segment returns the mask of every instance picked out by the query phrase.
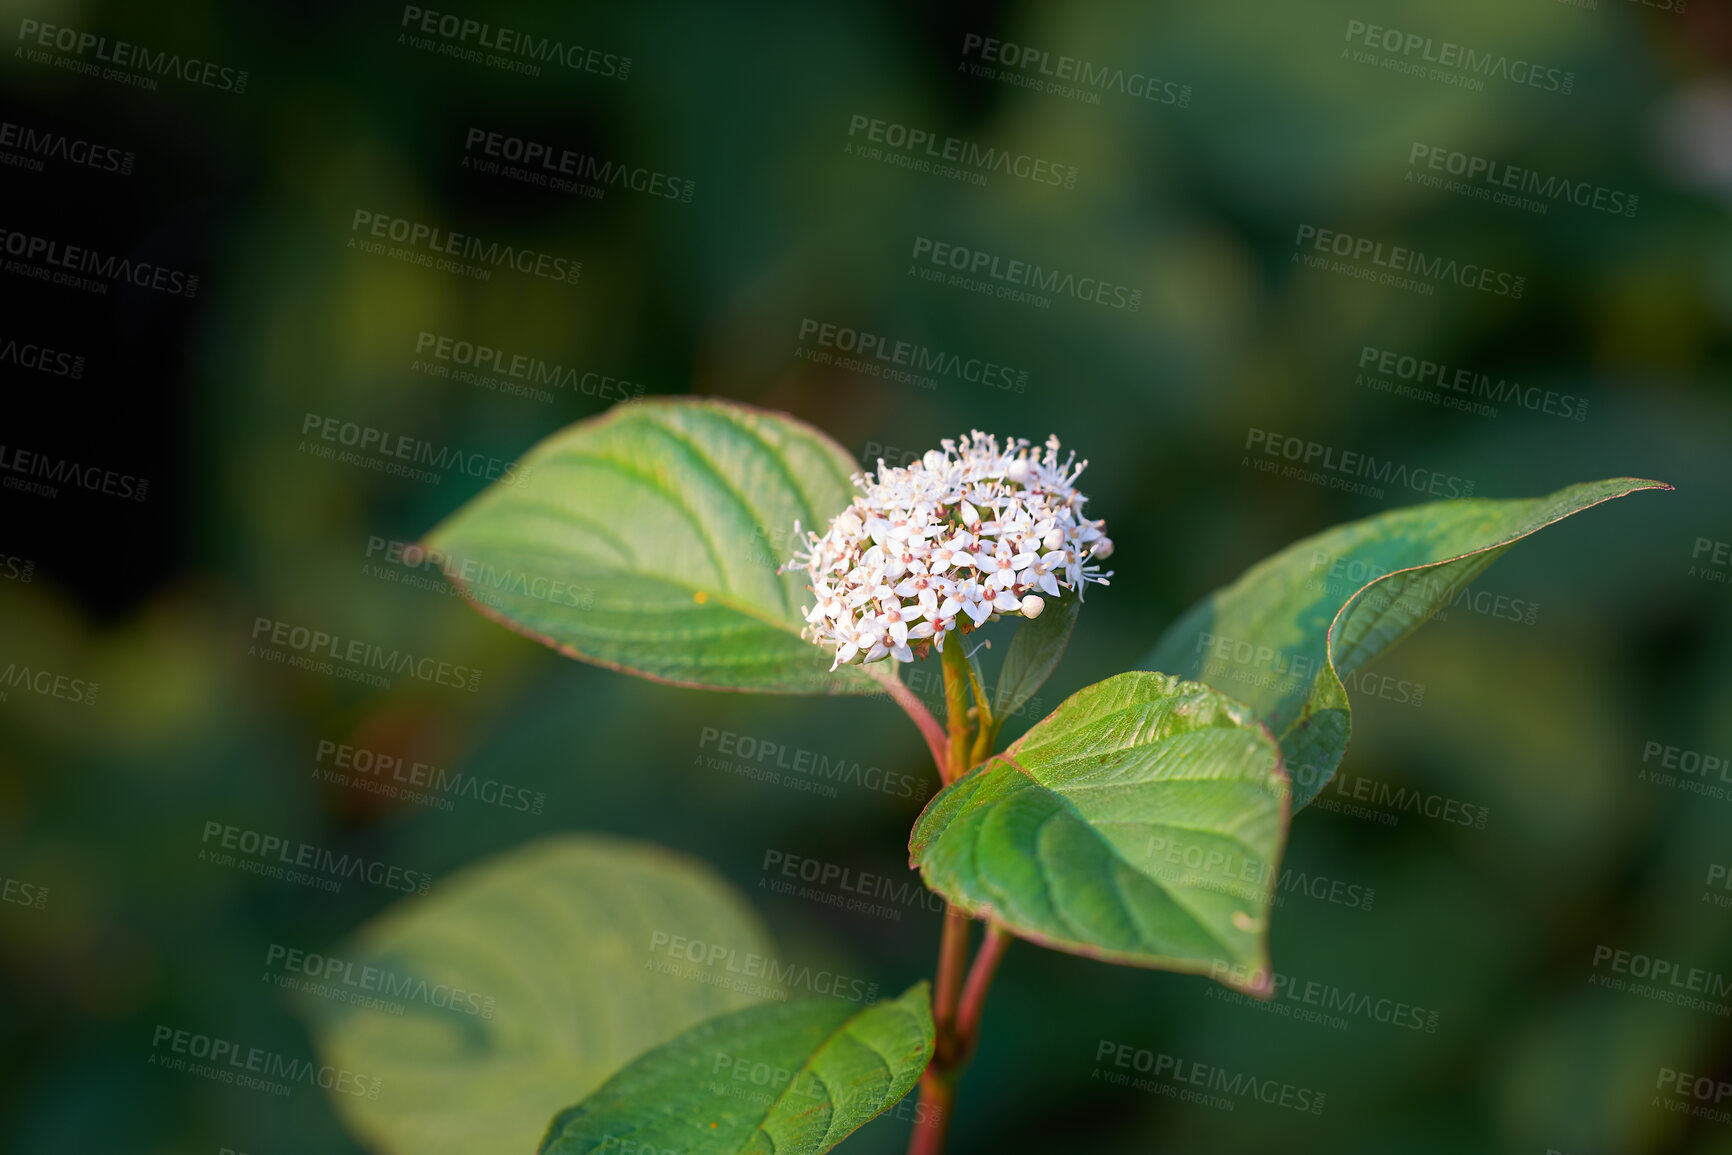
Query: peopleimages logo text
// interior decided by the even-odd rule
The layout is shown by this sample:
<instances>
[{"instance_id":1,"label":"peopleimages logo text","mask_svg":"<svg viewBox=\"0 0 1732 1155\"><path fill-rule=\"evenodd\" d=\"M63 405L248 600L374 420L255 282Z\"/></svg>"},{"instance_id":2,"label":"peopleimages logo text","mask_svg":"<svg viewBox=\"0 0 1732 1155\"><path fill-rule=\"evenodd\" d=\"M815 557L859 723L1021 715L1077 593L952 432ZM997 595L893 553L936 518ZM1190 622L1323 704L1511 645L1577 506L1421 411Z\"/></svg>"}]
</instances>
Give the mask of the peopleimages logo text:
<instances>
[{"instance_id":1,"label":"peopleimages logo text","mask_svg":"<svg viewBox=\"0 0 1732 1155\"><path fill-rule=\"evenodd\" d=\"M973 142L967 140L856 113L851 116L848 134L851 139L862 134L867 141L921 156L928 160L946 162L982 172L991 172L1064 188L1074 188L1079 174L1077 167Z\"/></svg>"},{"instance_id":2,"label":"peopleimages logo text","mask_svg":"<svg viewBox=\"0 0 1732 1155\"><path fill-rule=\"evenodd\" d=\"M183 1055L210 1063L215 1072L197 1072L219 1075L218 1081L235 1082L235 1072L253 1073L266 1079L316 1086L331 1092L370 1099L378 1099L382 1080L338 1067L316 1064L309 1060L296 1059L258 1047L246 1047L233 1041L160 1024L153 1029L151 1065L161 1065L155 1052L165 1050L174 1055Z\"/></svg>"},{"instance_id":3,"label":"peopleimages logo text","mask_svg":"<svg viewBox=\"0 0 1732 1155\"><path fill-rule=\"evenodd\" d=\"M1139 311L1143 294L1141 290L1093 277L1078 277L1073 273L1018 259L1005 259L996 254L918 235L914 240L911 256L914 261L944 269L950 269L976 278L983 277L1019 289L1065 296L1127 312Z\"/></svg>"},{"instance_id":4,"label":"peopleimages logo text","mask_svg":"<svg viewBox=\"0 0 1732 1155\"><path fill-rule=\"evenodd\" d=\"M1499 377L1494 381L1490 374L1367 345L1361 348L1358 365L1361 370L1370 369L1402 382L1410 382L1438 393L1457 394L1474 400L1516 405L1527 410L1579 421L1585 420L1589 401L1575 395L1523 384L1513 379Z\"/></svg>"},{"instance_id":5,"label":"peopleimages logo text","mask_svg":"<svg viewBox=\"0 0 1732 1155\"><path fill-rule=\"evenodd\" d=\"M1433 496L1454 498L1472 496L1476 487L1473 480L1421 468L1412 470L1405 464L1364 452L1339 449L1317 442L1251 426L1247 433L1244 449L1299 463L1307 467L1406 488Z\"/></svg>"},{"instance_id":6,"label":"peopleimages logo text","mask_svg":"<svg viewBox=\"0 0 1732 1155\"><path fill-rule=\"evenodd\" d=\"M965 60L972 56L989 65L995 65L1023 73L1031 79L1050 78L1051 90L1066 95L1065 86L1071 85L1098 92L1116 92L1129 97L1183 108L1189 105L1192 92L1190 85L1162 79L1150 73L1101 64L1028 45L1006 41L976 33L965 33L961 54Z\"/></svg>"},{"instance_id":7,"label":"peopleimages logo text","mask_svg":"<svg viewBox=\"0 0 1732 1155\"><path fill-rule=\"evenodd\" d=\"M358 638L349 638L259 615L255 620L251 635L253 640L284 647L298 654L327 658L354 666L408 675L426 683L475 691L479 689L481 674L477 669L372 643Z\"/></svg>"},{"instance_id":8,"label":"peopleimages logo text","mask_svg":"<svg viewBox=\"0 0 1732 1155\"><path fill-rule=\"evenodd\" d=\"M506 595L522 597L583 610L593 609L596 591L591 587L574 585L566 581L509 567L501 568L475 557L454 558L439 550L431 550L419 543L388 539L375 535L369 537L364 556L375 559L382 558L392 565L411 570L432 570L442 574L461 587L461 592L491 605L501 605Z\"/></svg>"},{"instance_id":9,"label":"peopleimages logo text","mask_svg":"<svg viewBox=\"0 0 1732 1155\"><path fill-rule=\"evenodd\" d=\"M58 284L74 284L61 277L81 275L94 281L77 283L73 287L90 288L92 284L102 286L96 291L107 292L105 283L122 283L170 295L192 298L198 293L199 276L184 271L111 253L106 254L86 246L66 243L60 240L0 227L0 251L23 262L48 267L38 271L36 278ZM7 270L31 275L26 268Z\"/></svg>"},{"instance_id":10,"label":"peopleimages logo text","mask_svg":"<svg viewBox=\"0 0 1732 1155\"><path fill-rule=\"evenodd\" d=\"M131 174L135 160L134 153L112 146L100 144L47 129L40 129L9 121L0 121L0 148L17 150L21 156L37 160L57 160L103 172Z\"/></svg>"},{"instance_id":11,"label":"peopleimages logo text","mask_svg":"<svg viewBox=\"0 0 1732 1155\"><path fill-rule=\"evenodd\" d=\"M1301 222L1295 237L1296 250L1306 250L1358 263L1368 262L1375 268L1417 279L1421 282L1445 282L1494 295L1520 299L1525 289L1525 276L1498 270L1476 263L1427 254L1421 251Z\"/></svg>"},{"instance_id":12,"label":"peopleimages logo text","mask_svg":"<svg viewBox=\"0 0 1732 1155\"><path fill-rule=\"evenodd\" d=\"M65 377L76 380L82 378L85 365L85 357L81 354L76 354L10 338L2 338L0 342L0 365L9 364L55 376Z\"/></svg>"},{"instance_id":13,"label":"peopleimages logo text","mask_svg":"<svg viewBox=\"0 0 1732 1155\"><path fill-rule=\"evenodd\" d=\"M696 182L639 166L629 166L563 147L477 127L467 129L464 146L466 154L479 153L482 157L515 165L545 177L564 177L602 187L623 187L650 197L691 203Z\"/></svg>"},{"instance_id":14,"label":"peopleimages logo text","mask_svg":"<svg viewBox=\"0 0 1732 1155\"><path fill-rule=\"evenodd\" d=\"M582 371L535 356L505 350L482 343L452 338L423 330L418 333L415 344L415 355L451 364L483 374L496 374L531 387L546 385L610 401L632 400L645 394L645 385L591 370Z\"/></svg>"},{"instance_id":15,"label":"peopleimages logo text","mask_svg":"<svg viewBox=\"0 0 1732 1155\"><path fill-rule=\"evenodd\" d=\"M1427 65L1472 76L1505 80L1511 83L1566 95L1573 91L1576 73L1495 52L1484 52L1450 41L1352 19L1346 25L1344 40L1412 61L1415 72Z\"/></svg>"},{"instance_id":16,"label":"peopleimages logo text","mask_svg":"<svg viewBox=\"0 0 1732 1155\"><path fill-rule=\"evenodd\" d=\"M334 417L308 412L303 415L302 436L310 434L321 440L400 461L460 472L468 476L520 486L526 481L531 467L520 469L515 462L476 453L468 453L451 446L441 446L423 439L391 432Z\"/></svg>"},{"instance_id":17,"label":"peopleimages logo text","mask_svg":"<svg viewBox=\"0 0 1732 1155\"><path fill-rule=\"evenodd\" d=\"M490 1020L494 1018L496 1000L493 996L443 983L431 983L423 976L347 960L332 955L271 943L266 950L265 965L324 984L389 999L416 1002Z\"/></svg>"},{"instance_id":18,"label":"peopleimages logo text","mask_svg":"<svg viewBox=\"0 0 1732 1155\"><path fill-rule=\"evenodd\" d=\"M482 239L474 235L457 232L391 215L357 208L352 216L351 233L362 232L371 237L385 239L423 251L428 255L454 258L496 268L509 267L518 272L558 282L577 283L581 272L582 262L534 250Z\"/></svg>"},{"instance_id":19,"label":"peopleimages logo text","mask_svg":"<svg viewBox=\"0 0 1732 1155\"><path fill-rule=\"evenodd\" d=\"M156 76L170 76L188 83L240 94L245 93L249 72L192 57L160 50L67 27L44 23L33 19L21 19L17 40L100 62Z\"/></svg>"},{"instance_id":20,"label":"peopleimages logo text","mask_svg":"<svg viewBox=\"0 0 1732 1155\"><path fill-rule=\"evenodd\" d=\"M39 480L43 483L68 484L87 491L139 502L145 501L150 484L147 479L94 465L86 466L72 460L18 447L0 444L0 473ZM7 488L14 488L7 477Z\"/></svg>"},{"instance_id":21,"label":"peopleimages logo text","mask_svg":"<svg viewBox=\"0 0 1732 1155\"><path fill-rule=\"evenodd\" d=\"M940 376L1020 394L1026 391L1029 372L984 358L970 357L873 332L806 317L801 320L798 332L799 341L814 343L824 349L909 370L934 380ZM854 367L843 359L843 367Z\"/></svg>"},{"instance_id":22,"label":"peopleimages logo text","mask_svg":"<svg viewBox=\"0 0 1732 1155\"><path fill-rule=\"evenodd\" d=\"M744 980L763 980L757 989L771 1000L786 1001L788 988L809 990L816 994L868 1005L878 1002L879 984L836 972L811 967L752 952L741 953L738 949L657 930L652 932L649 950L651 957L665 951L668 961L694 964L715 979L729 974Z\"/></svg>"},{"instance_id":23,"label":"peopleimages logo text","mask_svg":"<svg viewBox=\"0 0 1732 1155\"><path fill-rule=\"evenodd\" d=\"M5 701L10 690L18 689L42 696L84 705L95 705L100 687L98 683L51 670L10 662L0 672L0 701Z\"/></svg>"},{"instance_id":24,"label":"peopleimages logo text","mask_svg":"<svg viewBox=\"0 0 1732 1155\"><path fill-rule=\"evenodd\" d=\"M629 57L456 15L405 4L399 28L442 39L459 51L445 54L462 56L467 46L474 45L473 60L483 62L479 49L490 51L508 61L524 65L530 72L538 74L537 64L556 63L570 70L623 81L628 78L632 61Z\"/></svg>"},{"instance_id":25,"label":"peopleimages logo text","mask_svg":"<svg viewBox=\"0 0 1732 1155\"><path fill-rule=\"evenodd\" d=\"M1526 203L1498 200L1494 203L1515 203L1517 207L1530 208L1537 203L1538 211L1545 212L1546 202L1566 201L1579 207L1627 217L1636 215L1640 196L1582 181L1575 181L1479 156L1416 141L1410 146L1407 182L1425 174L1423 170L1461 178L1461 184L1490 194L1490 199L1518 194L1540 200Z\"/></svg>"},{"instance_id":26,"label":"peopleimages logo text","mask_svg":"<svg viewBox=\"0 0 1732 1155\"><path fill-rule=\"evenodd\" d=\"M376 886L409 893L426 894L432 882L432 875L356 854L340 853L327 848L214 820L206 820L200 842L209 848L214 838L215 845L225 851L237 851L256 862L318 872L335 880L359 879ZM201 858L210 858L209 853L201 850Z\"/></svg>"},{"instance_id":27,"label":"peopleimages logo text","mask_svg":"<svg viewBox=\"0 0 1732 1155\"><path fill-rule=\"evenodd\" d=\"M316 745L314 775L328 780L337 775L350 781L381 785L415 799L424 791L449 809L449 799L467 798L510 810L540 814L545 804L545 794L462 771L454 771L418 760L410 761L400 756L321 738Z\"/></svg>"}]
</instances>

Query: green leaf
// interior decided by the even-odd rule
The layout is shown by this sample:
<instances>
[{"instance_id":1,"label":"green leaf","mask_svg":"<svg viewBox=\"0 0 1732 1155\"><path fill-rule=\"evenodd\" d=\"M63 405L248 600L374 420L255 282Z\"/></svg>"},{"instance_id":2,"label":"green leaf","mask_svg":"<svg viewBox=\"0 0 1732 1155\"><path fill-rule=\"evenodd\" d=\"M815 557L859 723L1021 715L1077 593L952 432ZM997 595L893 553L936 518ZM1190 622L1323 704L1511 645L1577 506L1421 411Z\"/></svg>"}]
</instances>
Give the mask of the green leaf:
<instances>
[{"instance_id":1,"label":"green leaf","mask_svg":"<svg viewBox=\"0 0 1732 1155\"><path fill-rule=\"evenodd\" d=\"M1024 621L1013 636L1001 668L992 713L1001 724L1033 696L1046 681L1062 657L1073 631L1080 610L1081 600L1073 594L1053 602L1049 601L1046 611L1036 618Z\"/></svg>"},{"instance_id":2,"label":"green leaf","mask_svg":"<svg viewBox=\"0 0 1732 1155\"><path fill-rule=\"evenodd\" d=\"M787 416L716 400L687 398L626 404L558 432L536 445L516 467L437 527L426 542L452 580L481 611L569 656L665 682L709 689L794 693L874 693L882 687L858 666L829 671L831 655L799 637L802 607L812 604L804 573L775 573L795 547L793 523L822 532L852 498L854 463L823 433Z\"/></svg>"},{"instance_id":3,"label":"green leaf","mask_svg":"<svg viewBox=\"0 0 1732 1155\"><path fill-rule=\"evenodd\" d=\"M1268 972L1266 931L1286 825L1288 789L1277 744L1248 708L1207 687L1159 674L1132 671L1080 690L1004 752L940 791L917 820L910 842L911 859L931 888L962 908L1040 944L1109 961L1210 975L1239 988L1263 994Z\"/></svg>"},{"instance_id":4,"label":"green leaf","mask_svg":"<svg viewBox=\"0 0 1732 1155\"><path fill-rule=\"evenodd\" d=\"M1347 748L1351 714L1344 679L1353 679L1373 658L1407 636L1471 582L1514 542L1584 509L1639 490L1672 488L1654 480L1618 478L1572 486L1546 497L1514 500L1456 500L1409 507L1326 530L1256 564L1237 580L1201 601L1169 628L1141 665L1205 682L1249 704L1280 739L1297 809L1312 801L1333 774Z\"/></svg>"},{"instance_id":5,"label":"green leaf","mask_svg":"<svg viewBox=\"0 0 1732 1155\"><path fill-rule=\"evenodd\" d=\"M856 1129L896 1103L915 1085L933 1053L934 1034L928 985L923 981L896 999L861 1008L831 998L757 1007L705 1022L629 1065L583 1102L555 1116L538 1151L545 1155L581 1155L608 1150L677 1151L684 1155L812 1155L830 1150Z\"/></svg>"},{"instance_id":6,"label":"green leaf","mask_svg":"<svg viewBox=\"0 0 1732 1155\"><path fill-rule=\"evenodd\" d=\"M351 1130L373 1150L391 1155L482 1155L531 1150L554 1112L595 1087L632 1058L711 1017L750 1005L757 1000L719 986L670 975L650 966L658 934L727 946L743 955L772 953L760 922L736 891L703 864L648 844L590 835L562 835L533 842L440 882L426 898L404 899L318 961L279 966L309 990L297 999L326 1062L380 1079L378 1099L334 1092L330 1099Z\"/></svg>"}]
</instances>

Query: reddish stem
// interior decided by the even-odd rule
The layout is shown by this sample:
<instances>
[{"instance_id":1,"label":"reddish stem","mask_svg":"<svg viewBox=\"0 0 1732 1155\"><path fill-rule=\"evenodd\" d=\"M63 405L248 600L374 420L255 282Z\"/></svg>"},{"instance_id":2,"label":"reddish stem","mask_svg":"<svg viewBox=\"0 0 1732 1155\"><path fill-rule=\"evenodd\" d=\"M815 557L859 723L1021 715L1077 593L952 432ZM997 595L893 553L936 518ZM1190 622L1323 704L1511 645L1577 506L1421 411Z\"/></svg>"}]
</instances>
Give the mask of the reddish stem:
<instances>
[{"instance_id":1,"label":"reddish stem","mask_svg":"<svg viewBox=\"0 0 1732 1155\"><path fill-rule=\"evenodd\" d=\"M922 1076L914 1125L906 1155L942 1155L946 1139L955 1096L954 1074L929 1068Z\"/></svg>"},{"instance_id":2,"label":"reddish stem","mask_svg":"<svg viewBox=\"0 0 1732 1155\"><path fill-rule=\"evenodd\" d=\"M966 951L968 918L950 907L947 911L940 952L939 982L934 994L935 1045L933 1057L922 1077L908 1155L942 1155L955 1099L956 1083L976 1047L981 1014L989 987L1012 936L992 922L963 982L960 975Z\"/></svg>"},{"instance_id":3,"label":"reddish stem","mask_svg":"<svg viewBox=\"0 0 1732 1155\"><path fill-rule=\"evenodd\" d=\"M894 671L884 671L877 664L864 667L872 677L885 687L887 693L904 711L916 725L927 743L942 780L947 783L951 777L947 771L948 759L948 737L944 728L920 700L899 678Z\"/></svg>"},{"instance_id":4,"label":"reddish stem","mask_svg":"<svg viewBox=\"0 0 1732 1155\"><path fill-rule=\"evenodd\" d=\"M952 1032L960 1001L968 955L968 937L970 918L948 904L942 930L938 967L933 996L933 1018L940 1047Z\"/></svg>"},{"instance_id":5,"label":"reddish stem","mask_svg":"<svg viewBox=\"0 0 1732 1155\"><path fill-rule=\"evenodd\" d=\"M1000 961L1012 938L1011 934L994 923L989 923L981 946L976 954L963 990L954 1026L960 1049L960 1057L963 1062L971 1055L977 1041L979 1024L985 999Z\"/></svg>"},{"instance_id":6,"label":"reddish stem","mask_svg":"<svg viewBox=\"0 0 1732 1155\"><path fill-rule=\"evenodd\" d=\"M934 1053L922 1078L908 1155L942 1155L954 1102L956 1082L971 1053L986 992L1010 936L991 925L972 968L968 967L969 916L947 903L933 998ZM948 725L944 730L906 688L882 679L894 698L899 688L920 712L903 704L927 738L942 779L947 785L968 768L970 744L968 698L972 674L958 634L952 636L942 658ZM981 700L979 738L988 745L989 713Z\"/></svg>"}]
</instances>

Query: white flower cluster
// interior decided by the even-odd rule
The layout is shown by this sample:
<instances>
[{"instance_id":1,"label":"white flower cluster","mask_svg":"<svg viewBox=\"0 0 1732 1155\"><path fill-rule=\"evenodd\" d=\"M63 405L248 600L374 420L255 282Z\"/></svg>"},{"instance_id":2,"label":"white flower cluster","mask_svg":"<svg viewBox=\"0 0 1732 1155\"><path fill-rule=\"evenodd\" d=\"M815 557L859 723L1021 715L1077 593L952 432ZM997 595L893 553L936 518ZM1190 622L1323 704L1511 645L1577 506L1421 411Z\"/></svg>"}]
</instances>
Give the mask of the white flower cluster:
<instances>
[{"instance_id":1,"label":"white flower cluster","mask_svg":"<svg viewBox=\"0 0 1732 1155\"><path fill-rule=\"evenodd\" d=\"M1076 463L1074 451L1061 464L1057 437L1049 437L1042 455L1021 438L1009 441L1001 451L997 438L975 431L904 468L887 467L880 459L876 474L855 475L854 482L862 491L821 536L808 531L803 546L779 572L805 569L816 603L807 610L804 636L835 653L833 666L886 658L910 663L951 632L965 633L999 615L1039 616L1049 598L1109 578L1090 562L1110 556L1113 544L1102 532L1104 522L1082 518L1085 497L1073 485L1088 462Z\"/></svg>"}]
</instances>

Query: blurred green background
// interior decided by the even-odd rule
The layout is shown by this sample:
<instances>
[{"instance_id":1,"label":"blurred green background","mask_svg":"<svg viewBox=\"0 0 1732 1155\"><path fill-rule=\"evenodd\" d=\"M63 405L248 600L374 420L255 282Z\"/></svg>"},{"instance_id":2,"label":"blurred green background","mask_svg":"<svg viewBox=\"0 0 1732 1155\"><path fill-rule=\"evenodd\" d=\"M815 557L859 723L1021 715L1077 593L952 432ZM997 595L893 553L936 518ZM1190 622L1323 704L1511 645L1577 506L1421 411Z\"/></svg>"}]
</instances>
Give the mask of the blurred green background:
<instances>
[{"instance_id":1,"label":"blurred green background","mask_svg":"<svg viewBox=\"0 0 1732 1155\"><path fill-rule=\"evenodd\" d=\"M1375 901L1286 895L1272 932L1279 972L1436 1011L1434 1033L1354 1018L1345 1030L1234 1005L1203 979L1123 969L1015 944L1001 971L952 1133L954 1152L1732 1152L1732 1123L1667 1110L1662 1069L1732 1080L1732 1018L1596 986L1602 946L1732 975L1732 915L1712 868L1732 862L1732 802L1640 777L1649 745L1732 756L1732 587L1712 555L1731 539L1732 16L1701 0L1682 12L1629 0L1371 4L547 5L472 2L457 14L631 58L626 78L552 66L531 77L408 44L396 5L6 3L5 118L131 150L132 173L2 168L9 228L135 253L201 275L192 301L127 289L101 298L5 275L5 332L89 354L77 382L6 364L6 441L151 478L148 500L0 492L1 553L32 563L0 579L0 660L100 684L93 706L13 687L0 699L0 875L48 890L43 906L0 902L5 1151L281 1154L359 1150L317 1092L277 1099L150 1067L152 1030L164 1023L311 1056L307 1029L259 972L269 943L325 949L400 895L357 883L331 894L198 861L206 821L232 823L431 872L435 878L554 830L596 830L649 840L706 860L747 894L785 954L900 989L931 972L938 915L856 915L761 888L770 851L900 876L919 798L847 786L824 798L706 767L706 727L930 779L919 736L888 703L714 695L653 685L563 659L490 623L382 554L379 542L412 541L484 484L455 470L433 485L317 457L304 448L309 413L509 461L550 431L608 407L605 389L520 397L417 368L420 334L476 343L666 394L711 393L790 411L873 459L975 428L1040 440L1052 431L1091 462L1081 484L1117 544L1114 585L1093 597L1043 703L1132 666L1187 604L1298 536L1426 497L1353 495L1247 466L1249 432L1272 431L1472 480L1480 496L1524 496L1623 473L1677 485L1590 511L1523 544L1474 585L1492 599L1454 609L1377 667L1425 689L1421 705L1360 693L1344 775L1485 809L1483 829L1383 807L1397 822L1311 808L1294 822L1287 864ZM538 815L460 800L451 811L386 800L312 776L321 740L384 750L545 793ZM483 672L475 693L400 677L381 690L249 655L259 617L436 656ZM480 281L352 249L358 209L581 260L575 286L503 270ZM1136 312L1060 297L1041 309L911 277L921 236L1142 289ZM1520 299L1444 284L1424 295L1303 266L1295 239L1307 224L1523 275ZM1226 1111L1109 1085L1097 1075L1103 1040L1323 1091L1321 1115L1241 1100ZM244 94L166 78L151 92L20 54L28 19L199 56L250 74ZM1360 379L1364 349L1390 350L1587 400L1582 421L1506 402L1489 416L1377 389ZM691 182L690 202L614 185L598 200L474 168L473 130L501 133ZM1414 147L1437 147L1640 198L1633 217L1549 199L1540 213L1414 182ZM1574 73L1569 93L1490 78L1479 92L1357 59L1356 20ZM1014 368L1021 391L940 375L931 389L815 362L802 322L830 323ZM1074 188L991 172L981 184L860 155L862 116L1075 167ZM1183 106L1102 89L1082 100L973 74L987 37L1187 87ZM843 1149L898 1151L908 1124L878 1120ZM1538 605L1531 624L1499 615L1497 596Z\"/></svg>"}]
</instances>

